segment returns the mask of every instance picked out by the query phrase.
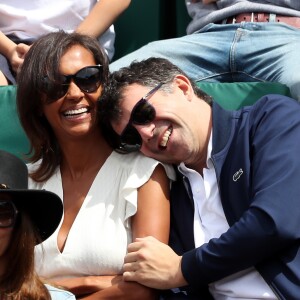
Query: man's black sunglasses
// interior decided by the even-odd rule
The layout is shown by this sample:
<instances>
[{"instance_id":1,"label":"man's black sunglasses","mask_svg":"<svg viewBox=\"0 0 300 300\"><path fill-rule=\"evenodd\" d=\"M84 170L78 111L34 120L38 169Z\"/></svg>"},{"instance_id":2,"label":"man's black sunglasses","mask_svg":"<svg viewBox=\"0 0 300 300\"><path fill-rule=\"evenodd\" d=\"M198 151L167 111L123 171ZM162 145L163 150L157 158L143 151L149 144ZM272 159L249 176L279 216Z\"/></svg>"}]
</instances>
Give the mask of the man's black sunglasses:
<instances>
[{"instance_id":1,"label":"man's black sunglasses","mask_svg":"<svg viewBox=\"0 0 300 300\"><path fill-rule=\"evenodd\" d=\"M132 110L128 124L126 126L122 132L120 138L120 144L116 151L120 153L128 153L138 151L140 150L142 143L142 139L140 135L136 129L132 124L139 125L143 125L147 124L151 122L155 119L156 113L155 108L147 101L164 83L160 83L151 90L143 97L136 103Z\"/></svg>"},{"instance_id":2,"label":"man's black sunglasses","mask_svg":"<svg viewBox=\"0 0 300 300\"><path fill-rule=\"evenodd\" d=\"M18 212L13 202L5 200L0 200L0 228L6 228L13 227L15 223Z\"/></svg>"},{"instance_id":3,"label":"man's black sunglasses","mask_svg":"<svg viewBox=\"0 0 300 300\"><path fill-rule=\"evenodd\" d=\"M96 91L99 87L103 81L103 74L102 65L96 65L94 66L88 66L81 69L73 75L61 75L55 80L51 80L47 75L43 79L43 91L46 95L49 102L55 101L63 97L67 92L72 79L76 85L85 93L91 93Z\"/></svg>"}]
</instances>

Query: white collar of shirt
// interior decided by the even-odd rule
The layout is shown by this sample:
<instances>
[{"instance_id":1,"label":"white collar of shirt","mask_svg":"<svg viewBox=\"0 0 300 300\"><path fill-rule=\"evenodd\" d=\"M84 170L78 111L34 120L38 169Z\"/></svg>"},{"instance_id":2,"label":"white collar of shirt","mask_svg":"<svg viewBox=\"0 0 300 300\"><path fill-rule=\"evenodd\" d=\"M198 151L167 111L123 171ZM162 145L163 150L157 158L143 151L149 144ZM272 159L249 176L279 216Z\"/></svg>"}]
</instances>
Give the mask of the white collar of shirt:
<instances>
[{"instance_id":1,"label":"white collar of shirt","mask_svg":"<svg viewBox=\"0 0 300 300\"><path fill-rule=\"evenodd\" d=\"M178 167L179 171L188 178L191 186L195 208L194 219L194 236L195 246L198 247L207 242L212 238L218 237L229 228L227 221L224 214L220 199L215 170L211 159L212 145L212 132L208 144L206 163L208 167L203 169L203 177L196 171L187 167L183 162Z\"/></svg>"}]
</instances>

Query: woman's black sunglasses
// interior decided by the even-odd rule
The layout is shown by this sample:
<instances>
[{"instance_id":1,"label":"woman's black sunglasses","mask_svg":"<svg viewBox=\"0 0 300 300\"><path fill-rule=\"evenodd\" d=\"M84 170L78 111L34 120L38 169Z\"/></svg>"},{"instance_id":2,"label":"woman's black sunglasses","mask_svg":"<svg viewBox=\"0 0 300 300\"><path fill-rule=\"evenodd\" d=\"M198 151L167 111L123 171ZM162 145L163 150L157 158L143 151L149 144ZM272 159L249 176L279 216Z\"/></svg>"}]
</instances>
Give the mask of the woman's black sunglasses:
<instances>
[{"instance_id":1,"label":"woman's black sunglasses","mask_svg":"<svg viewBox=\"0 0 300 300\"><path fill-rule=\"evenodd\" d=\"M63 97L67 92L72 79L75 83L83 92L87 93L91 93L96 91L103 81L103 74L102 65L97 65L93 66L88 66L81 69L73 75L61 75L54 81L47 76L43 77L43 92L47 95L48 102L52 102L57 100Z\"/></svg>"},{"instance_id":2,"label":"woman's black sunglasses","mask_svg":"<svg viewBox=\"0 0 300 300\"><path fill-rule=\"evenodd\" d=\"M13 227L15 223L18 212L13 202L5 200L0 200L0 228L6 228Z\"/></svg>"},{"instance_id":3,"label":"woman's black sunglasses","mask_svg":"<svg viewBox=\"0 0 300 300\"><path fill-rule=\"evenodd\" d=\"M120 138L120 144L116 151L120 153L128 153L138 151L140 150L142 143L142 139L140 135L136 129L132 124L139 125L143 125L147 124L151 122L155 119L156 113L155 108L147 101L164 83L160 83L151 90L143 97L136 103L132 110L129 121L125 128L122 132Z\"/></svg>"}]
</instances>

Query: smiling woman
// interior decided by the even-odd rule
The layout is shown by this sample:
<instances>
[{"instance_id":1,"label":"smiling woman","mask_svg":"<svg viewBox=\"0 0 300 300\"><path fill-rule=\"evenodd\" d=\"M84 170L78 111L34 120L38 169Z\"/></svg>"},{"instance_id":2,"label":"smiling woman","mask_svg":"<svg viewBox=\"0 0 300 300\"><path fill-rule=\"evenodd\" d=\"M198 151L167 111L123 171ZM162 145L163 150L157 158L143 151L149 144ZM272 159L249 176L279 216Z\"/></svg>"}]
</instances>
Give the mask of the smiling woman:
<instances>
[{"instance_id":1,"label":"smiling woman","mask_svg":"<svg viewBox=\"0 0 300 300\"><path fill-rule=\"evenodd\" d=\"M137 237L152 235L166 244L169 237L169 189L170 179L174 179L174 172L172 167L136 153L125 157L113 151L104 139L100 128L97 110L97 103L108 80L108 62L104 52L95 40L87 36L57 32L43 37L32 46L26 57L19 77L17 101L20 119L32 145L32 155L29 159L30 186L37 189L46 189L55 192L63 199L64 209L64 216L60 225L53 235L42 244L44 252L40 246L36 248L36 264L38 274L50 282L60 285L73 292L79 299L96 299L113 297L115 299L155 299L157 295L156 291L136 283L130 284L123 281L122 271L127 245Z\"/></svg>"}]
</instances>

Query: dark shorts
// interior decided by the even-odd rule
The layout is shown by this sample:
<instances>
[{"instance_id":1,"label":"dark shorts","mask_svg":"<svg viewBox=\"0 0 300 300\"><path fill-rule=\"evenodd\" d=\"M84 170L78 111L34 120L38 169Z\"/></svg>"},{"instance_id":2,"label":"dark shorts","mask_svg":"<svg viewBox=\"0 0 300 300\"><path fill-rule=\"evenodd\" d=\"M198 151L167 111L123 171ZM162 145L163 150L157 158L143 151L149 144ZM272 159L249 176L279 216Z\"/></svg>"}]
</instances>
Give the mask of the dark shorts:
<instances>
[{"instance_id":1,"label":"dark shorts","mask_svg":"<svg viewBox=\"0 0 300 300\"><path fill-rule=\"evenodd\" d=\"M4 56L0 54L0 71L2 72L9 82L9 84L15 85L16 83L15 75L11 68L9 63L5 56Z\"/></svg>"}]
</instances>

